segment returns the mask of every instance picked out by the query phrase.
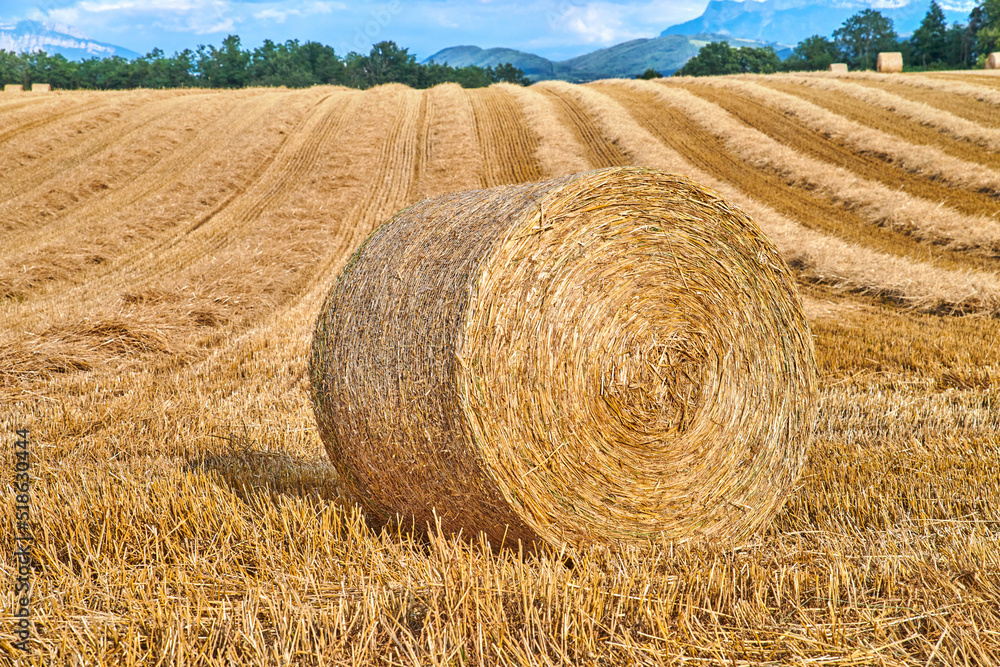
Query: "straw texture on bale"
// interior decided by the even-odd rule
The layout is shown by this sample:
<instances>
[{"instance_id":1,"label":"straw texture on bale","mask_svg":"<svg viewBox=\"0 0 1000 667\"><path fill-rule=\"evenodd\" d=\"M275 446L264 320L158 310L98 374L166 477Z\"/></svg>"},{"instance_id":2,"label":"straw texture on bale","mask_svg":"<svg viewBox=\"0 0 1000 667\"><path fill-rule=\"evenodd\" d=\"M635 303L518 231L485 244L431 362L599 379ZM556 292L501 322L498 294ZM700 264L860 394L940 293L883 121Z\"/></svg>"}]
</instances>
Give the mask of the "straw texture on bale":
<instances>
[{"instance_id":1,"label":"straw texture on bale","mask_svg":"<svg viewBox=\"0 0 1000 667\"><path fill-rule=\"evenodd\" d=\"M985 69L1000 69L1000 52L994 52L990 53L986 60Z\"/></svg>"},{"instance_id":2,"label":"straw texture on bale","mask_svg":"<svg viewBox=\"0 0 1000 667\"><path fill-rule=\"evenodd\" d=\"M829 67L829 71L835 73L848 73L848 67L846 63L832 63Z\"/></svg>"},{"instance_id":3,"label":"straw texture on bale","mask_svg":"<svg viewBox=\"0 0 1000 667\"><path fill-rule=\"evenodd\" d=\"M51 85L47 83L34 83L31 88L31 92L39 92L46 93L51 91Z\"/></svg>"},{"instance_id":4,"label":"straw texture on bale","mask_svg":"<svg viewBox=\"0 0 1000 667\"><path fill-rule=\"evenodd\" d=\"M3 87L5 92L23 92L23 86L19 84L7 84Z\"/></svg>"},{"instance_id":5,"label":"straw texture on bale","mask_svg":"<svg viewBox=\"0 0 1000 667\"><path fill-rule=\"evenodd\" d=\"M877 71L881 73L901 73L903 70L903 60L901 52L879 52L877 59Z\"/></svg>"},{"instance_id":6,"label":"straw texture on bale","mask_svg":"<svg viewBox=\"0 0 1000 667\"><path fill-rule=\"evenodd\" d=\"M547 181L445 195L405 208L371 235L344 268L318 316L310 361L314 408L321 436L348 493L378 521L399 518L419 529L438 520L446 532L485 533L495 547L523 542L567 547L698 536L745 539L778 510L799 475L814 412L816 375L811 338L793 277L775 247L748 216L716 194L683 177L636 166L598 170Z\"/></svg>"}]
</instances>

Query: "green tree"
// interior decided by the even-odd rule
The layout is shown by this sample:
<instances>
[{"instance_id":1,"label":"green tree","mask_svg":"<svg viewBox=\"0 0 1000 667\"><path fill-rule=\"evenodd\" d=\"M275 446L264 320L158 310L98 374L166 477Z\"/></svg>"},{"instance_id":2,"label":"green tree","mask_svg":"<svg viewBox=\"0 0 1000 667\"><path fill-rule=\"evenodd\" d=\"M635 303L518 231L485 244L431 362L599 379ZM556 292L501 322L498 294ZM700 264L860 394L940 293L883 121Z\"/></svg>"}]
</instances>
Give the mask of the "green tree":
<instances>
[{"instance_id":1,"label":"green tree","mask_svg":"<svg viewBox=\"0 0 1000 667\"><path fill-rule=\"evenodd\" d=\"M870 69L874 67L877 54L883 51L894 51L899 48L898 37L893 27L893 21L875 10L866 9L850 17L833 34L840 55L853 69Z\"/></svg>"},{"instance_id":2,"label":"green tree","mask_svg":"<svg viewBox=\"0 0 1000 667\"><path fill-rule=\"evenodd\" d=\"M731 47L727 41L713 42L701 47L697 55L686 62L684 66L675 72L675 76L707 76L712 75L735 74L740 72L740 68L737 50Z\"/></svg>"},{"instance_id":3,"label":"green tree","mask_svg":"<svg viewBox=\"0 0 1000 667\"><path fill-rule=\"evenodd\" d=\"M767 74L776 72L780 70L782 64L780 59L772 47L768 46L764 47L740 47L737 51L737 61L741 73L758 73Z\"/></svg>"},{"instance_id":4,"label":"green tree","mask_svg":"<svg viewBox=\"0 0 1000 667\"><path fill-rule=\"evenodd\" d=\"M10 84L25 85L29 82L28 73L28 66L21 54L12 51L0 50L0 84Z\"/></svg>"},{"instance_id":5,"label":"green tree","mask_svg":"<svg viewBox=\"0 0 1000 667\"><path fill-rule=\"evenodd\" d=\"M1000 0L985 0L972 11L978 24L976 35L976 52L978 65L982 66L990 53L1000 51ZM974 18L970 14L970 24Z\"/></svg>"},{"instance_id":6,"label":"green tree","mask_svg":"<svg viewBox=\"0 0 1000 667\"><path fill-rule=\"evenodd\" d=\"M962 69L968 68L975 64L975 31L971 30L968 24L955 23L947 30L945 41L945 54L944 61L949 68Z\"/></svg>"},{"instance_id":7,"label":"green tree","mask_svg":"<svg viewBox=\"0 0 1000 667\"><path fill-rule=\"evenodd\" d=\"M246 86L250 78L250 70L251 54L241 48L241 39L235 35L229 35L223 41L220 48L210 46L199 45L196 52L197 58L196 67L202 82L209 87L218 88L240 88Z\"/></svg>"},{"instance_id":8,"label":"green tree","mask_svg":"<svg viewBox=\"0 0 1000 667\"><path fill-rule=\"evenodd\" d=\"M525 86L529 85L533 82L525 75L523 70L508 62L498 65L494 68L490 67L485 68L494 82L505 82Z\"/></svg>"},{"instance_id":9,"label":"green tree","mask_svg":"<svg viewBox=\"0 0 1000 667\"><path fill-rule=\"evenodd\" d=\"M836 44L828 38L820 35L813 35L799 42L784 63L782 68L789 71L816 70L828 70L829 65L837 61L838 56Z\"/></svg>"},{"instance_id":10,"label":"green tree","mask_svg":"<svg viewBox=\"0 0 1000 667\"><path fill-rule=\"evenodd\" d=\"M363 56L353 53L348 55L347 76L352 86L363 88L393 82L416 86L419 79L419 67L415 57L405 48L400 48L392 41L385 41L374 44L368 56Z\"/></svg>"},{"instance_id":11,"label":"green tree","mask_svg":"<svg viewBox=\"0 0 1000 667\"><path fill-rule=\"evenodd\" d=\"M656 78L661 78L662 74L656 70L652 68L648 68L641 74L636 76L636 79L640 79L649 80Z\"/></svg>"},{"instance_id":12,"label":"green tree","mask_svg":"<svg viewBox=\"0 0 1000 667\"><path fill-rule=\"evenodd\" d=\"M747 73L772 73L781 69L781 61L772 47L747 47L733 48L726 41L709 43L701 48L697 56L691 59L681 68L675 72L674 76L702 76Z\"/></svg>"},{"instance_id":13,"label":"green tree","mask_svg":"<svg viewBox=\"0 0 1000 667\"><path fill-rule=\"evenodd\" d=\"M943 12L936 0L932 0L930 7L921 24L913 34L910 40L911 56L915 62L925 67L943 62L946 57L948 30L947 23Z\"/></svg>"},{"instance_id":14,"label":"green tree","mask_svg":"<svg viewBox=\"0 0 1000 667\"><path fill-rule=\"evenodd\" d=\"M299 49L300 56L308 65L315 83L320 84L338 84L344 82L344 63L336 54L332 47L312 41L306 41Z\"/></svg>"},{"instance_id":15,"label":"green tree","mask_svg":"<svg viewBox=\"0 0 1000 667\"><path fill-rule=\"evenodd\" d=\"M79 66L78 74L81 87L89 89L106 90L120 90L132 87L131 65L127 60L118 56L113 56L106 58L92 58L82 61Z\"/></svg>"}]
</instances>

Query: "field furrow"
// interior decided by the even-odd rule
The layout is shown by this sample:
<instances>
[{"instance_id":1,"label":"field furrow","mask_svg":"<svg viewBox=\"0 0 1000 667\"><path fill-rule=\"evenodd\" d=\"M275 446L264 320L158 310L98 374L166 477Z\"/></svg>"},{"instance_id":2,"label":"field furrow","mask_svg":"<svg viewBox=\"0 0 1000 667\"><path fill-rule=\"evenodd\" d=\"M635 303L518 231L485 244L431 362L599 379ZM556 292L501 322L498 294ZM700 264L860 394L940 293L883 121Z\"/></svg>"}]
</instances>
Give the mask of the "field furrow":
<instances>
[{"instance_id":1,"label":"field furrow","mask_svg":"<svg viewBox=\"0 0 1000 667\"><path fill-rule=\"evenodd\" d=\"M929 72L922 75L928 78L941 81L949 81L973 86L984 90L991 91L1000 89L1000 76L994 71L958 71L954 72Z\"/></svg>"},{"instance_id":2,"label":"field furrow","mask_svg":"<svg viewBox=\"0 0 1000 667\"><path fill-rule=\"evenodd\" d=\"M651 132L691 164L718 179L738 187L745 195L759 198L781 213L812 229L884 252L921 261L933 258L938 265L950 268L995 268L994 259L922 243L908 233L889 227L876 225L856 206L836 197L831 189L819 190L815 182L803 181L805 166L796 179L779 171L778 159L770 155L762 165L758 150L767 147L759 140L733 145L717 135L710 120L703 118L697 123L691 116L693 108L680 109L664 99L663 87L656 84L639 85L630 82L618 84L600 84L599 89L619 101ZM726 136L733 136L734 127ZM714 119L724 122L717 114Z\"/></svg>"},{"instance_id":3,"label":"field furrow","mask_svg":"<svg viewBox=\"0 0 1000 667\"><path fill-rule=\"evenodd\" d=\"M956 90L942 90L929 87L909 85L895 81L882 81L863 78L850 80L856 84L878 91L883 91L917 104L922 104L988 128L1000 129L1000 102L976 100L975 95L962 93ZM981 91L981 88L969 86L971 90ZM910 76L897 81L907 81Z\"/></svg>"},{"instance_id":4,"label":"field furrow","mask_svg":"<svg viewBox=\"0 0 1000 667\"><path fill-rule=\"evenodd\" d=\"M750 78L721 77L704 83L733 93L737 102L732 108L737 111L742 105L737 101L742 100L749 105L758 105L767 112L778 113L788 121L800 124L817 136L819 141L845 147L853 151L866 167L874 159L908 173L919 174L934 184L943 183L963 191L971 191L981 195L993 195L1000 192L1000 172L949 155L934 146L910 143L898 136L885 133L836 114L801 98L755 83Z\"/></svg>"},{"instance_id":5,"label":"field furrow","mask_svg":"<svg viewBox=\"0 0 1000 667\"><path fill-rule=\"evenodd\" d=\"M13 103L0 107L0 144L4 143L19 135L43 128L78 113L85 112L102 102L100 96L92 93L79 93L70 96L48 95Z\"/></svg>"},{"instance_id":6,"label":"field furrow","mask_svg":"<svg viewBox=\"0 0 1000 667\"><path fill-rule=\"evenodd\" d=\"M835 78L861 83L886 83L886 89L895 92L902 89L921 90L934 94L945 93L954 95L953 100L971 99L992 106L1000 106L1000 92L982 84L988 79L979 77L970 83L963 77L952 78L955 73L939 72L912 73L901 77L895 76L888 77L873 72L859 71L850 73L846 76L822 74L812 76ZM944 101L949 98L934 95L932 98Z\"/></svg>"},{"instance_id":7,"label":"field furrow","mask_svg":"<svg viewBox=\"0 0 1000 667\"><path fill-rule=\"evenodd\" d=\"M183 143L175 142L172 151L160 150L156 163L107 187L107 195L87 201L46 225L25 230L12 238L0 255L0 282L5 292L23 297L36 288L54 289L62 281L82 282L120 266L129 253L143 257L152 242L173 237L174 231L218 208L246 185L239 178L251 178L259 171L251 162L267 159L260 150L283 138L279 127L270 135L259 133L281 98L276 96L256 96L215 110L206 109L200 118L202 124L188 132L182 124ZM18 199L3 205L0 209L16 210ZM190 111L183 107L173 113L189 115ZM291 112L296 106L284 100ZM232 150L241 150L240 154L233 156ZM243 167L234 173L232 167Z\"/></svg>"},{"instance_id":8,"label":"field furrow","mask_svg":"<svg viewBox=\"0 0 1000 667\"><path fill-rule=\"evenodd\" d=\"M0 155L0 168L4 173L4 178L0 184L0 202L35 191L44 191L48 180L56 176L63 176L68 182L68 171L81 165L103 149L126 139L133 132L166 113L175 103L170 94L157 95L150 93L107 98L108 103L75 118L58 132L47 131L40 136L26 137L8 142Z\"/></svg>"},{"instance_id":9,"label":"field furrow","mask_svg":"<svg viewBox=\"0 0 1000 667\"><path fill-rule=\"evenodd\" d=\"M535 156L539 141L525 123L523 115L512 96L499 85L494 85L486 89L476 89L467 91L472 105L477 136L484 155L485 172L482 177L482 188L537 180L542 178L542 171Z\"/></svg>"},{"instance_id":10,"label":"field furrow","mask_svg":"<svg viewBox=\"0 0 1000 667\"><path fill-rule=\"evenodd\" d=\"M539 83L540 90L551 97L555 102L561 121L572 130L578 141L585 149L585 155L592 168L623 166L630 164L629 158L620 147L602 135L597 124L582 108L581 104L574 98L572 86L560 86L551 82Z\"/></svg>"},{"instance_id":11,"label":"field furrow","mask_svg":"<svg viewBox=\"0 0 1000 667\"><path fill-rule=\"evenodd\" d=\"M1000 169L1000 154L973 142L952 137L937 128L889 111L882 107L866 103L858 99L852 99L835 91L788 80L780 77L759 78L758 84L804 99L843 117L884 133L897 136L910 143L933 146L956 158L982 165L996 171Z\"/></svg>"},{"instance_id":12,"label":"field furrow","mask_svg":"<svg viewBox=\"0 0 1000 667\"><path fill-rule=\"evenodd\" d=\"M187 146L190 153L197 153L199 134L205 127L190 117L195 110L204 114L205 123L210 124L235 105L221 97L205 101L184 96L169 99L165 114L162 109L150 109L150 115L140 114L147 119L130 138L139 146L126 152L112 134L101 138L105 141L87 162L50 165L53 176L37 188L29 188L0 205L0 224L16 233L16 241L0 252L0 257L9 257L11 253L18 253L23 246L38 246L45 238L62 238L83 219L121 207L145 194L148 184L157 184L164 168L182 147Z\"/></svg>"},{"instance_id":13,"label":"field furrow","mask_svg":"<svg viewBox=\"0 0 1000 667\"><path fill-rule=\"evenodd\" d=\"M992 194L975 192L941 183L939 179L922 177L870 154L865 154L854 147L828 137L824 131L803 124L799 118L790 116L767 104L753 99L744 92L729 91L720 86L688 83L683 88L717 105L742 122L803 155L841 168L862 178L931 202L940 203L969 216L997 216L1000 212L1000 178L997 183L997 188ZM820 170L815 170L814 176L825 181L827 187L847 197L842 187L842 180L833 181ZM996 225L996 220L977 221L974 229L964 231L981 233ZM877 198L884 194L873 188L870 196ZM940 223L934 216L928 222L932 228ZM951 238L962 239L964 234L954 233ZM988 244L992 239L988 237L978 243ZM1000 234L1000 229L994 229L994 237ZM893 202L894 209L900 206Z\"/></svg>"},{"instance_id":14,"label":"field furrow","mask_svg":"<svg viewBox=\"0 0 1000 667\"><path fill-rule=\"evenodd\" d=\"M513 96L521 110L526 126L530 128L538 140L534 155L540 167L543 178L552 178L585 171L592 167L586 155L586 149L579 138L562 120L555 102L552 98L533 89L529 89L518 86L508 86L504 89Z\"/></svg>"},{"instance_id":15,"label":"field furrow","mask_svg":"<svg viewBox=\"0 0 1000 667\"><path fill-rule=\"evenodd\" d=\"M428 90L428 117L424 130L426 134L423 170L417 183L417 200L455 190L474 189L480 186L484 167L484 157L478 142L470 99L463 89L456 84L444 84Z\"/></svg>"},{"instance_id":16,"label":"field furrow","mask_svg":"<svg viewBox=\"0 0 1000 667\"><path fill-rule=\"evenodd\" d=\"M930 265L917 258L910 259L852 244L844 239L804 227L798 218L784 213L774 192L762 187L747 193L738 181L724 178L734 173L739 177L741 169L720 172L710 164L706 170L697 163L704 155L726 155L723 148L696 144L675 150L670 140L690 139L698 127L668 129L665 141L662 126L636 112L646 108L655 118L664 115L662 110L635 104L635 98L628 100L627 90L606 83L577 87L577 93L586 110L599 122L603 133L625 149L635 162L682 174L715 189L748 212L771 238L803 282L833 286L835 290L877 295L907 306L933 312L1000 312L1000 279L996 274L946 269ZM692 155L693 161L687 161L685 153ZM615 100L624 97L624 104Z\"/></svg>"},{"instance_id":17,"label":"field furrow","mask_svg":"<svg viewBox=\"0 0 1000 667\"><path fill-rule=\"evenodd\" d=\"M982 125L921 102L915 102L877 87L873 87L838 79L811 77L800 77L789 75L777 75L777 79L800 83L849 98L853 102L859 101L906 118L914 122L929 126L958 141L972 143L994 152L1000 152L1000 130Z\"/></svg>"}]
</instances>

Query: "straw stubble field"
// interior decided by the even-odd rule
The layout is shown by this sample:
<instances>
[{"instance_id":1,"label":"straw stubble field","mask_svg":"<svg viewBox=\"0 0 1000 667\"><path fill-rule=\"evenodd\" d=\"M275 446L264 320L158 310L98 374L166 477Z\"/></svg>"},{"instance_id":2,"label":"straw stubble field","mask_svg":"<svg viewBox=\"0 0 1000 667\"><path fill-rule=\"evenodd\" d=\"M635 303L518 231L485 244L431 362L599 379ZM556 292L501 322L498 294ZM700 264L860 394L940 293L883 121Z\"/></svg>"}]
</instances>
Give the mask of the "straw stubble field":
<instances>
[{"instance_id":1,"label":"straw stubble field","mask_svg":"<svg viewBox=\"0 0 1000 667\"><path fill-rule=\"evenodd\" d=\"M462 90L451 84L420 92L392 84L363 92L344 89L58 93L42 97L0 96L0 419L8 463L16 427L30 430L32 531L36 539L31 610L36 637L28 656L13 648L15 559L10 539L0 554L0 663L79 664L664 664L983 665L1000 663L1000 344L996 335L1000 301L1000 78L982 74L945 73L882 78L874 75L733 77ZM821 406L804 476L775 521L748 544L661 542L617 553L594 550L567 562L557 553L523 556L436 534L425 540L368 528L356 511L339 503L338 480L320 443L308 397L307 353L315 317L334 277L368 233L394 211L428 196L631 163L674 171L714 188L751 214L792 265L804 296L821 368ZM4 536L16 531L12 468L5 462L0 513Z\"/></svg>"}]
</instances>

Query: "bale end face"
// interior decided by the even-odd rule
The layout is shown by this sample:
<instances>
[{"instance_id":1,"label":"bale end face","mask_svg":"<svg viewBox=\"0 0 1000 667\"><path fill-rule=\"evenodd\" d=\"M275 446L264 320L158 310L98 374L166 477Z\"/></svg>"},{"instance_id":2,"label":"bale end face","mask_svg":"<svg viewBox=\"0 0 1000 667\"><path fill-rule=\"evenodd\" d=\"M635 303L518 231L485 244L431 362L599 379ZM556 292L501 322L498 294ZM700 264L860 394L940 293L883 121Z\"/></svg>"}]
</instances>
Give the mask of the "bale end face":
<instances>
[{"instance_id":1,"label":"bale end face","mask_svg":"<svg viewBox=\"0 0 1000 667\"><path fill-rule=\"evenodd\" d=\"M882 52L878 54L877 63L877 71L881 73L901 73L903 70L903 60L901 52Z\"/></svg>"},{"instance_id":2,"label":"bale end face","mask_svg":"<svg viewBox=\"0 0 1000 667\"><path fill-rule=\"evenodd\" d=\"M494 546L524 542L569 547L697 536L744 540L775 514L792 488L802 466L815 406L816 374L811 338L793 277L774 246L742 211L686 178L642 167L601 169L550 181L446 195L410 206L373 233L345 267L318 317L310 361L314 406L321 437L350 494L374 517L422 526L439 522L445 531L486 535Z\"/></svg>"},{"instance_id":3,"label":"bale end face","mask_svg":"<svg viewBox=\"0 0 1000 667\"><path fill-rule=\"evenodd\" d=\"M995 70L1000 69L1000 52L993 52L987 57L985 65L985 69Z\"/></svg>"}]
</instances>

